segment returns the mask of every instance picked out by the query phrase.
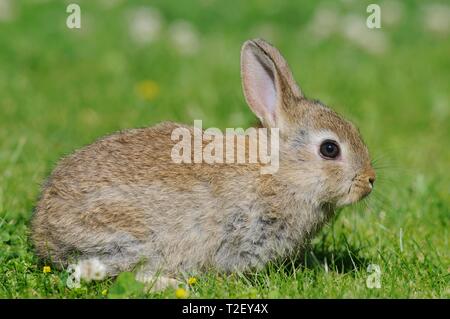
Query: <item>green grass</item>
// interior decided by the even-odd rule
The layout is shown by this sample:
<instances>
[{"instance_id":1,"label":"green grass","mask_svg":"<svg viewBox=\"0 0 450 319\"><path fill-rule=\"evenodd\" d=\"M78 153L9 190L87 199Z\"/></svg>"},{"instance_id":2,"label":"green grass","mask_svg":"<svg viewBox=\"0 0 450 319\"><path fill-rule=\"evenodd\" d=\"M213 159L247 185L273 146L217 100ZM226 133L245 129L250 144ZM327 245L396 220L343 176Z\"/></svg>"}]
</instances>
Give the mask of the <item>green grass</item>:
<instances>
[{"instance_id":1,"label":"green grass","mask_svg":"<svg viewBox=\"0 0 450 319\"><path fill-rule=\"evenodd\" d=\"M65 27L65 1L29 1L13 2L16 15L8 22L0 23L0 298L104 298L102 291L107 290L108 296L125 296L174 298L174 291L170 290L154 295L137 292L132 283L110 280L94 283L83 283L80 289L70 289L64 284L68 274L52 269L52 273L43 273L43 266L34 255L29 239L28 223L42 183L61 156L91 142L98 137L123 128L148 126L164 120L192 123L194 117L203 119L205 127L248 127L255 119L244 103L239 78L239 49L244 40L254 37L265 37L279 47L290 63L296 77L307 95L321 100L354 121L359 127L374 157L378 159L378 178L375 191L367 206L362 204L344 209L333 224L325 227L313 242L304 262L292 260L271 265L259 273L227 276L212 274L201 275L190 293L191 298L261 297L282 298L364 298L368 297L407 298L449 298L450 152L450 48L449 33L440 34L427 31L423 25L423 1L408 1L403 4L403 13L397 24L382 26L389 45L384 52L374 54L348 40L337 32L320 41L307 27L317 9L315 1L219 1L205 0L196 2L159 0L151 2L164 19L159 39L148 45L138 45L129 38L127 15L145 1L120 1L117 6L105 8L100 1L77 0L82 9L82 30L70 30ZM198 31L199 49L194 55L182 55L173 50L169 38L170 24L179 19L188 20ZM333 6L340 16L353 13L365 19L368 1L340 2L323 0L322 4ZM368 264L378 264L381 270L381 289L369 289L366 285ZM136 85L149 80L160 86L158 96L146 99L136 93Z\"/></svg>"}]
</instances>

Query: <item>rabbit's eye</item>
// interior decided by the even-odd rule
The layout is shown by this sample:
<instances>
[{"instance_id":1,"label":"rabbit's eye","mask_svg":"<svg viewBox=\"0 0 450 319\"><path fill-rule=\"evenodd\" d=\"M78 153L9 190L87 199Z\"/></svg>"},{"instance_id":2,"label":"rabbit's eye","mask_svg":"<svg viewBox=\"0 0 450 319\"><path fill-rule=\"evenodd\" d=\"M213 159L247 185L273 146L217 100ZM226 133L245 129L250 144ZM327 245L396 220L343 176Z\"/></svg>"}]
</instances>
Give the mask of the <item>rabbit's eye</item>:
<instances>
[{"instance_id":1,"label":"rabbit's eye","mask_svg":"<svg viewBox=\"0 0 450 319\"><path fill-rule=\"evenodd\" d=\"M334 141L330 140L327 140L323 142L320 147L320 153L324 158L329 159L334 159L339 155L340 151L338 144Z\"/></svg>"}]
</instances>

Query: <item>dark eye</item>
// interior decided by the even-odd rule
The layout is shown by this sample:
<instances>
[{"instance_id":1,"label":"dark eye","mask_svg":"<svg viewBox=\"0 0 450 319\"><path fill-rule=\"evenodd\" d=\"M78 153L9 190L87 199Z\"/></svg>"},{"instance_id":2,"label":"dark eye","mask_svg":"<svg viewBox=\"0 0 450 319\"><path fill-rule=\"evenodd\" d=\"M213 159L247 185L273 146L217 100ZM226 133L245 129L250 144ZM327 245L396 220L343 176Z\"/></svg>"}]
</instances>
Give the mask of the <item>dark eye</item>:
<instances>
[{"instance_id":1,"label":"dark eye","mask_svg":"<svg viewBox=\"0 0 450 319\"><path fill-rule=\"evenodd\" d=\"M334 159L339 155L340 151L338 144L335 141L327 140L323 142L320 147L320 153L324 158L329 159Z\"/></svg>"}]
</instances>

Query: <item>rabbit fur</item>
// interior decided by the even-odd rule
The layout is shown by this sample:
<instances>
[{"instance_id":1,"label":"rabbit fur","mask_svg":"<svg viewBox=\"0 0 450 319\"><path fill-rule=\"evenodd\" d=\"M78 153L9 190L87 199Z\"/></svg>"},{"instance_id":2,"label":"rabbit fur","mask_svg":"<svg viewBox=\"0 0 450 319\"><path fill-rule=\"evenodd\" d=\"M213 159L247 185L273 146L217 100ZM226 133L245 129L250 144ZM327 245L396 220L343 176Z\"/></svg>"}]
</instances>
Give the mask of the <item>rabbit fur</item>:
<instances>
[{"instance_id":1,"label":"rabbit fur","mask_svg":"<svg viewBox=\"0 0 450 319\"><path fill-rule=\"evenodd\" d=\"M183 127L193 132L193 127L167 122L148 128L125 130L100 139L62 159L45 184L32 220L32 239L38 256L63 267L73 262L83 263L84 278L92 278L92 265L100 261L105 276L113 276L138 266L136 279L146 282L155 281L158 275L157 289L176 285L182 274L214 269L225 272L259 269L272 260L288 256L303 248L316 233L335 213L338 208L356 202L370 193L375 176L368 151L356 127L320 102L306 98L296 83L286 62L277 49L259 38L244 43L241 53L241 71L244 94L247 102L265 128L280 128L279 170L272 174L260 174L261 164L176 164L171 159L171 150L175 143L170 137L174 129ZM321 157L317 149L324 140L332 140L339 144L341 152L339 159L332 160Z\"/></svg>"}]
</instances>

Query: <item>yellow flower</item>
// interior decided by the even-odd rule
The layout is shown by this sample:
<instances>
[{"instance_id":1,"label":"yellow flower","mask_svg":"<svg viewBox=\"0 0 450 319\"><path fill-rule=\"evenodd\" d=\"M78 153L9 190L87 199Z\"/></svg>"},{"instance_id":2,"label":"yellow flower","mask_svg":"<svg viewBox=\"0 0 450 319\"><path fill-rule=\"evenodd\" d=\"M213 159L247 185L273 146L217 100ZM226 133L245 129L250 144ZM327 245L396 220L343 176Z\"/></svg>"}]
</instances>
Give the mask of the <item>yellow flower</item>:
<instances>
[{"instance_id":1,"label":"yellow flower","mask_svg":"<svg viewBox=\"0 0 450 319\"><path fill-rule=\"evenodd\" d=\"M190 277L188 280L188 284L192 286L192 285L196 284L197 280L195 277Z\"/></svg>"},{"instance_id":2,"label":"yellow flower","mask_svg":"<svg viewBox=\"0 0 450 319\"><path fill-rule=\"evenodd\" d=\"M50 273L51 271L51 267L49 266L44 266L43 269L43 273Z\"/></svg>"},{"instance_id":3,"label":"yellow flower","mask_svg":"<svg viewBox=\"0 0 450 319\"><path fill-rule=\"evenodd\" d=\"M154 81L150 80L146 80L141 82L136 85L135 89L138 96L145 100L146 100L150 101L155 99L159 93L160 89L159 85Z\"/></svg>"},{"instance_id":4,"label":"yellow flower","mask_svg":"<svg viewBox=\"0 0 450 319\"><path fill-rule=\"evenodd\" d=\"M176 298L183 299L188 297L188 293L185 289L181 288L177 288L179 289L176 289L175 294Z\"/></svg>"},{"instance_id":5,"label":"yellow flower","mask_svg":"<svg viewBox=\"0 0 450 319\"><path fill-rule=\"evenodd\" d=\"M102 290L101 294L104 296L106 296L108 292L108 291L109 290L106 289Z\"/></svg>"}]
</instances>

